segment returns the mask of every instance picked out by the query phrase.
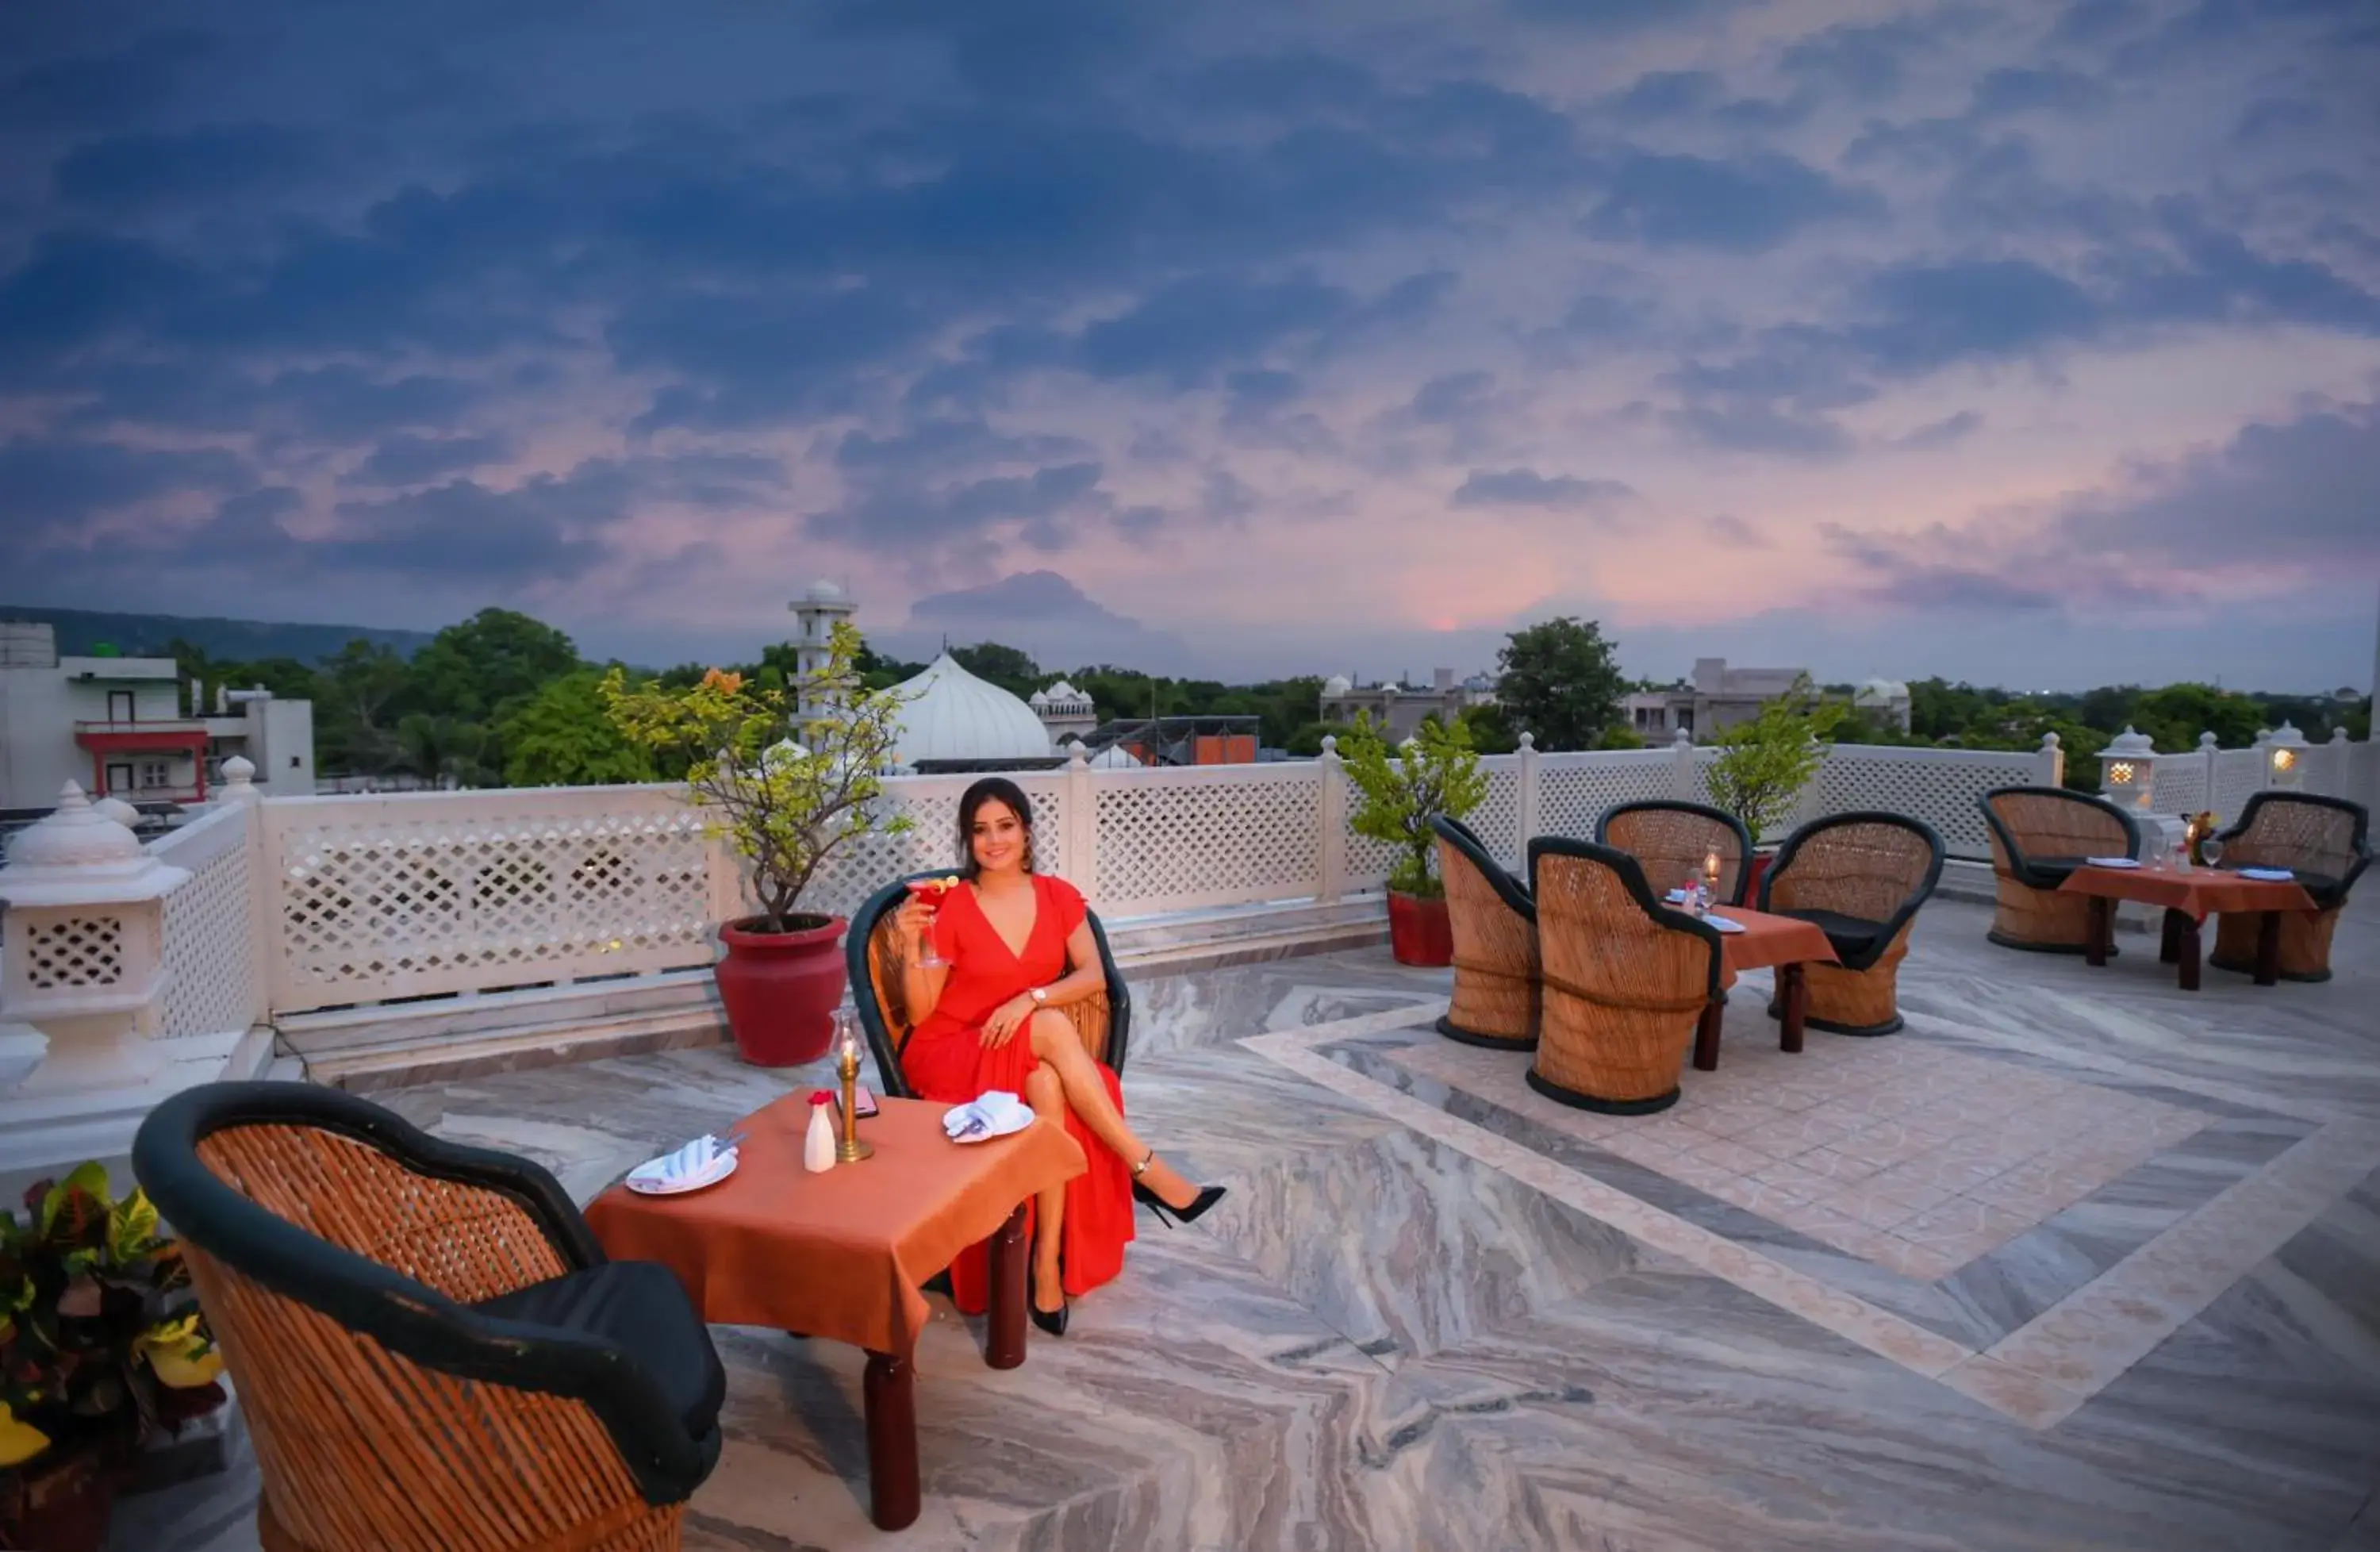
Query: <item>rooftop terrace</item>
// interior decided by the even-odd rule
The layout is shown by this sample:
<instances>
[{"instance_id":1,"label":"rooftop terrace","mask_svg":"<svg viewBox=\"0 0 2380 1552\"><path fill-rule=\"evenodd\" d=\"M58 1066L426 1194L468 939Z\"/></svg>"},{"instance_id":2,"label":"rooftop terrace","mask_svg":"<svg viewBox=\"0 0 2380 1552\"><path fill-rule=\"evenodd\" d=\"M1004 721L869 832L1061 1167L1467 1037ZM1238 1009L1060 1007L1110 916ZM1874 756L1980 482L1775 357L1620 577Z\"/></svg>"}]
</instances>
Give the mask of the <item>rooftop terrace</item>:
<instances>
[{"instance_id":1,"label":"rooftop terrace","mask_svg":"<svg viewBox=\"0 0 2380 1552\"><path fill-rule=\"evenodd\" d=\"M1370 948L1134 979L1137 1031L1124 1085L1136 1126L1232 1196L1188 1231L1146 1219L1123 1279L1077 1304L1072 1330L1005 1374L985 1368L968 1326L942 1303L918 1353L926 1517L894 1536L868 1522L857 1350L735 1328L716 1331L730 1374L724 1458L693 1501L686 1544L697 1547L1595 1547L1638 1552L2073 1547L2341 1552L2380 1546L2380 894L2364 889L2338 929L2333 982L2260 988L2219 970L2185 995L2141 937L2107 969L1987 946L1988 908L1948 898L1927 905L1900 985L1908 1030L1876 1041L1812 1032L1803 1055L1779 1054L1755 974L1730 1001L1720 1070L1687 1073L1682 1102L1657 1117L1603 1118L1548 1103L1522 1085L1524 1057L1454 1046L1428 1031L1449 983ZM809 1078L752 1069L709 1045L387 1089L375 1096L444 1135L535 1157L583 1200L660 1147L731 1120ZM115 1546L149 1552L253 1548L254 1467L242 1456L226 1474L121 1505Z\"/></svg>"}]
</instances>

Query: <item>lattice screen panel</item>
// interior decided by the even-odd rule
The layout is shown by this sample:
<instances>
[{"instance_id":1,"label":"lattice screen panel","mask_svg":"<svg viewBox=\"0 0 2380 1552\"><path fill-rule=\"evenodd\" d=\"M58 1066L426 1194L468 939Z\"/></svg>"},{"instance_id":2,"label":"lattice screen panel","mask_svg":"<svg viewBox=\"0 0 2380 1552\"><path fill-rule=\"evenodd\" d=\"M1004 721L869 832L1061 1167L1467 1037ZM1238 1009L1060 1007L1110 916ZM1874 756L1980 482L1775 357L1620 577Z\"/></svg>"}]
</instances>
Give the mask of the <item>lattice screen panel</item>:
<instances>
[{"instance_id":1,"label":"lattice screen panel","mask_svg":"<svg viewBox=\"0 0 2380 1552\"><path fill-rule=\"evenodd\" d=\"M152 848L163 859L189 869L192 877L163 900L164 960L170 976L163 997L162 1034L168 1037L244 1032L263 1016L264 1000L256 950L246 809L225 809L201 822L212 829L201 836L195 825ZM187 840L196 843L167 850L169 843Z\"/></svg>"},{"instance_id":2,"label":"lattice screen panel","mask_svg":"<svg viewBox=\"0 0 2380 1552\"><path fill-rule=\"evenodd\" d=\"M1527 839L1520 834L1521 775L1518 757L1502 757L1493 765L1482 764L1489 783L1487 796L1465 822L1480 836L1491 855L1511 869L1522 867Z\"/></svg>"},{"instance_id":3,"label":"lattice screen panel","mask_svg":"<svg viewBox=\"0 0 2380 1552\"><path fill-rule=\"evenodd\" d=\"M815 877L802 904L808 910L849 916L873 892L897 878L936 867L957 868L962 859L956 828L957 813L965 784L935 778L887 783L887 802L912 820L912 830L899 836L874 836L842 848ZM1033 861L1038 871L1068 877L1064 843L1067 817L1063 776L1014 777L1032 808Z\"/></svg>"},{"instance_id":4,"label":"lattice screen panel","mask_svg":"<svg viewBox=\"0 0 2380 1552\"><path fill-rule=\"evenodd\" d=\"M1229 777L1186 781L1187 772L1102 772L1094 777L1099 846L1097 888L1091 894L1101 909L1123 915L1132 910L1183 909L1313 894L1319 882L1318 766L1215 768Z\"/></svg>"},{"instance_id":5,"label":"lattice screen panel","mask_svg":"<svg viewBox=\"0 0 2380 1552\"><path fill-rule=\"evenodd\" d=\"M2152 811L2163 815L2193 814L2210 807L2206 776L2206 762L2203 756L2195 755L2158 759L2155 764L2150 806Z\"/></svg>"},{"instance_id":6,"label":"lattice screen panel","mask_svg":"<svg viewBox=\"0 0 2380 1552\"><path fill-rule=\"evenodd\" d=\"M1548 756L1540 763L1537 828L1540 834L1591 841L1602 814L1622 803L1673 796L1673 758L1666 751L1634 755L1623 764L1606 754L1594 763L1568 763L1562 756Z\"/></svg>"},{"instance_id":7,"label":"lattice screen panel","mask_svg":"<svg viewBox=\"0 0 2380 1552\"><path fill-rule=\"evenodd\" d=\"M1856 810L1883 810L1925 819L1939 832L1951 857L1989 860L1988 833L1978 801L1983 794L1995 788L2031 782L2034 769L2032 756L1978 751L1969 758L1924 760L1847 758L1838 751L1828 757L1818 774L1818 817Z\"/></svg>"},{"instance_id":8,"label":"lattice screen panel","mask_svg":"<svg viewBox=\"0 0 2380 1552\"><path fill-rule=\"evenodd\" d=\"M29 984L34 990L117 986L124 973L123 923L119 917L31 918L27 928L25 951Z\"/></svg>"},{"instance_id":9,"label":"lattice screen panel","mask_svg":"<svg viewBox=\"0 0 2380 1552\"><path fill-rule=\"evenodd\" d=\"M2249 797L2264 786L2265 751L2252 749L2218 751L2215 758L2215 789L2208 806L2226 827L2236 821L2244 810Z\"/></svg>"},{"instance_id":10,"label":"lattice screen panel","mask_svg":"<svg viewBox=\"0 0 2380 1552\"><path fill-rule=\"evenodd\" d=\"M712 956L703 820L691 809L676 806L549 819L328 823L294 827L281 837L277 905L288 1009L533 984L559 979L708 964Z\"/></svg>"}]
</instances>

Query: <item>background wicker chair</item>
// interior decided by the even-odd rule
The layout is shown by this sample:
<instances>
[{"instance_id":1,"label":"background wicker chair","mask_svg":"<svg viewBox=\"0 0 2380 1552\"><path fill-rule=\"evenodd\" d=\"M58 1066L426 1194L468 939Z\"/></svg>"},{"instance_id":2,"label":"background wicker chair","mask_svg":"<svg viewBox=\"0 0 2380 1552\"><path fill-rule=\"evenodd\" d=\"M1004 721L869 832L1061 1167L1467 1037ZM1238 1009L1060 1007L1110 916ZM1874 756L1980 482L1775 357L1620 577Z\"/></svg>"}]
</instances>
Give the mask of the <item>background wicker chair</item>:
<instances>
[{"instance_id":1,"label":"background wicker chair","mask_svg":"<svg viewBox=\"0 0 2380 1552\"><path fill-rule=\"evenodd\" d=\"M1634 858L1610 847L1566 838L1538 837L1528 845L1532 892L1538 913L1543 1007L1537 1049L1526 1080L1534 1089L1569 1105L1609 1113L1640 1114L1665 1109L1677 1101L1679 1077L1702 1012L1718 993L1722 962L1718 934L1706 923L1659 903Z\"/></svg>"},{"instance_id":2,"label":"background wicker chair","mask_svg":"<svg viewBox=\"0 0 2380 1552\"><path fill-rule=\"evenodd\" d=\"M1440 874L1445 885L1453 944L1454 984L1449 1012L1435 1024L1439 1033L1460 1042L1494 1049L1529 1049L1538 1042L1539 1000L1536 908L1526 890L1492 858L1475 833L1459 821L1440 816L1431 821L1439 838Z\"/></svg>"},{"instance_id":3,"label":"background wicker chair","mask_svg":"<svg viewBox=\"0 0 2380 1552\"><path fill-rule=\"evenodd\" d=\"M2352 886L2372 860L2368 810L2348 800L2301 794L2259 792L2250 797L2237 825L2222 833L2222 866L2289 867L2320 908L2315 914L2286 913L2279 916L2278 974L2289 980L2321 981L2330 978L2329 953L2338 918ZM2262 920L2256 914L2218 915L2216 941L2208 962L2226 970L2253 973Z\"/></svg>"},{"instance_id":4,"label":"background wicker chair","mask_svg":"<svg viewBox=\"0 0 2380 1552\"><path fill-rule=\"evenodd\" d=\"M1721 862L1715 899L1723 903L1740 905L1744 903L1754 843L1747 828L1734 816L1713 806L1677 800L1645 800L1618 806L1605 812L1597 822L1596 841L1635 856L1650 882L1664 892L1691 877L1701 878L1706 855L1716 851Z\"/></svg>"},{"instance_id":5,"label":"background wicker chair","mask_svg":"<svg viewBox=\"0 0 2380 1552\"><path fill-rule=\"evenodd\" d=\"M1762 883L1758 908L1813 921L1825 931L1839 958L1839 964L1809 964L1804 968L1808 1025L1846 1035L1890 1035L1904 1026L1897 1007L1897 976L1916 913L1937 885L1945 858L1945 845L1931 825L1906 816L1873 811L1840 813L1804 826L1787 839ZM1770 1016L1781 1016L1781 1007L1772 1000Z\"/></svg>"},{"instance_id":6,"label":"background wicker chair","mask_svg":"<svg viewBox=\"0 0 2380 1552\"><path fill-rule=\"evenodd\" d=\"M702 1321L672 1273L651 1263L609 1261L556 1180L524 1159L440 1142L377 1106L340 1091L296 1083L205 1085L166 1099L141 1125L132 1152L136 1174L185 1245L199 1296L237 1388L262 1473L257 1531L266 1552L404 1552L407 1549L563 1547L645 1552L679 1546L684 1502L717 1462L725 1377Z\"/></svg>"},{"instance_id":7,"label":"background wicker chair","mask_svg":"<svg viewBox=\"0 0 2380 1552\"><path fill-rule=\"evenodd\" d=\"M2045 952L2082 953L2089 943L2090 898L2058 893L2059 887L2088 856L2134 856L2139 838L2132 818L2107 800L2056 788L2020 786L1996 789L1978 798L1990 835L1997 890L1997 912L1987 940L2006 947Z\"/></svg>"},{"instance_id":8,"label":"background wicker chair","mask_svg":"<svg viewBox=\"0 0 2380 1552\"><path fill-rule=\"evenodd\" d=\"M846 961L856 1010L879 1070L883 1092L897 1097L916 1097L900 1069L899 1054L913 1028L903 1003L901 944L894 915L906 893L905 879L896 881L870 896L854 915L846 936ZM1128 1044L1131 1009L1130 995L1115 962L1102 924L1095 911L1087 913L1108 983L1106 992L1063 1009L1091 1053L1122 1077ZM950 876L946 868L910 876L918 879Z\"/></svg>"}]
</instances>

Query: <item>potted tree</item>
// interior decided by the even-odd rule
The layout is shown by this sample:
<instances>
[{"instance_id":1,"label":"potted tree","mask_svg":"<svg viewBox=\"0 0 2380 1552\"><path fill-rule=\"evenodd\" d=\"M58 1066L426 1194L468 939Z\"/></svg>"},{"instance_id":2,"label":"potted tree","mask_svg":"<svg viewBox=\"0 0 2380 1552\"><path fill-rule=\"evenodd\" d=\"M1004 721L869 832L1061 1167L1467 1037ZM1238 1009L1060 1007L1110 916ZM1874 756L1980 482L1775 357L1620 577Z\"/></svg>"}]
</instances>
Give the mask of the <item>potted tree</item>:
<instances>
[{"instance_id":1,"label":"potted tree","mask_svg":"<svg viewBox=\"0 0 2380 1552\"><path fill-rule=\"evenodd\" d=\"M684 764L689 798L711 817L712 833L733 844L747 865L758 913L721 924L725 952L714 972L730 1028L745 1060L760 1066L799 1065L825 1054L846 979L841 943L847 923L841 916L798 909L804 893L828 860L868 837L908 831L908 817L885 812L880 772L891 760L899 735L897 694L868 689L856 669L862 638L848 624L835 624L827 661L792 692L766 678L712 669L696 685L673 691L651 680L632 686L615 666L601 687L607 713L627 740L653 753L664 766Z\"/></svg>"},{"instance_id":2,"label":"potted tree","mask_svg":"<svg viewBox=\"0 0 2380 1552\"><path fill-rule=\"evenodd\" d=\"M157 1211L138 1187L122 1201L112 1200L104 1166L87 1162L58 1182L42 1181L27 1193L25 1217L0 1211L0 1547L94 1552L104 1545L115 1495L128 1476L143 1442L159 1429L171 1430L224 1404L220 1357L212 1345L177 1242L160 1236Z\"/></svg>"},{"instance_id":3,"label":"potted tree","mask_svg":"<svg viewBox=\"0 0 2380 1552\"><path fill-rule=\"evenodd\" d=\"M1488 785L1467 726L1459 720L1450 725L1428 718L1393 758L1367 716L1359 716L1342 741L1345 769L1358 799L1350 824L1356 833L1398 848L1387 885L1392 953L1400 964L1439 967L1451 963L1452 940L1443 885L1436 871L1437 841L1430 820L1439 816L1463 820L1485 799Z\"/></svg>"},{"instance_id":4,"label":"potted tree","mask_svg":"<svg viewBox=\"0 0 2380 1552\"><path fill-rule=\"evenodd\" d=\"M1757 846L1748 863L1747 899L1755 900L1775 849L1758 847L1769 831L1791 815L1801 793L1824 760L1823 742L1846 714L1843 706L1820 700L1803 675L1785 694L1763 704L1755 718L1722 731L1716 742L1721 752L1705 779L1713 804L1742 820Z\"/></svg>"}]
</instances>

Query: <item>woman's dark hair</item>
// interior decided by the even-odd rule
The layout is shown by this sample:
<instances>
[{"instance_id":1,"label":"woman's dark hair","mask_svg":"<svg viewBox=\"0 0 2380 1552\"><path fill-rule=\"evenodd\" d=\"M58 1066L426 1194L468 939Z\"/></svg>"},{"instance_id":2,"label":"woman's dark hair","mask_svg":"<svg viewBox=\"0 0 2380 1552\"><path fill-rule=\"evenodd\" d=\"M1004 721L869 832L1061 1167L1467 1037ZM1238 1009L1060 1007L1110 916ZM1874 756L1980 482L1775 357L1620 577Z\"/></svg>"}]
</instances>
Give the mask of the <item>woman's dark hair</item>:
<instances>
[{"instance_id":1,"label":"woman's dark hair","mask_svg":"<svg viewBox=\"0 0 2380 1552\"><path fill-rule=\"evenodd\" d=\"M991 776L976 781L963 794L958 808L957 828L961 877L972 881L980 872L972 845L972 831L978 813L987 802L998 802L1009 807L1016 816L1025 833L1024 869L1030 874L1035 866L1030 800L1017 784L1004 777Z\"/></svg>"}]
</instances>

